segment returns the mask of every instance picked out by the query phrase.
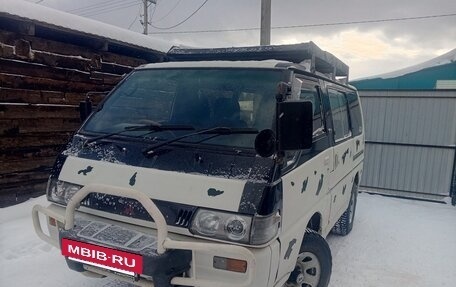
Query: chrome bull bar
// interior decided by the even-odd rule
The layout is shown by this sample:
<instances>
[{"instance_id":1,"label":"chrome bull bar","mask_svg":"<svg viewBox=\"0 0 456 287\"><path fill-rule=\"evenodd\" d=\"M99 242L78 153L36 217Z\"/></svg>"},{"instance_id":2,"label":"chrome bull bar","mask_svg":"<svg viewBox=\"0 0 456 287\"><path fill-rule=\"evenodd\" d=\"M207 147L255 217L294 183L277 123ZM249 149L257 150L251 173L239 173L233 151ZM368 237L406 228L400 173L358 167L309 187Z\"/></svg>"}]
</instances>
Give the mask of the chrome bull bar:
<instances>
[{"instance_id":1,"label":"chrome bull bar","mask_svg":"<svg viewBox=\"0 0 456 287\"><path fill-rule=\"evenodd\" d=\"M140 202L155 222L157 234L157 254L163 254L169 249L190 250L194 253L196 251L203 253L217 254L221 252L246 261L248 267L246 272L247 278L242 283L236 284L229 282L224 283L210 280L196 278L195 273L190 277L175 277L171 279L171 284L178 285L190 286L211 287L215 286L224 287L246 287L252 285L256 264L255 258L252 252L246 248L241 246L219 243L209 243L171 240L168 236L168 227L165 219L163 215L151 199L144 194L136 190L132 189L99 184L89 184L80 189L69 201L66 208L64 217L53 210L39 205L35 205L32 210L32 215L35 231L40 239L60 249L58 238L53 238L43 232L39 218L39 212L51 217L63 224L65 230L71 230L74 226L74 222L75 212L87 195L94 193L99 193L134 199ZM144 286L154 286L153 282L147 281L147 283L143 281ZM193 265L191 270L195 270Z\"/></svg>"}]
</instances>

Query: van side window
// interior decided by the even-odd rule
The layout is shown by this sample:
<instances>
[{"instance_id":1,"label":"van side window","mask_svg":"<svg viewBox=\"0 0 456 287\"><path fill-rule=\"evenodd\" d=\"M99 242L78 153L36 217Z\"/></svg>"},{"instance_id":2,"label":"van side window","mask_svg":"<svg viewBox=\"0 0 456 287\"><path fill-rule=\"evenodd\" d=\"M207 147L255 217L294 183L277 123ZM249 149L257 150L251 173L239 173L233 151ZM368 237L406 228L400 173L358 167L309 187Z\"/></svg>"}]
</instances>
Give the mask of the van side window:
<instances>
[{"instance_id":1,"label":"van side window","mask_svg":"<svg viewBox=\"0 0 456 287\"><path fill-rule=\"evenodd\" d=\"M344 93L335 90L329 89L328 90L330 103L332 115L333 122L334 136L336 142L351 136L351 133L349 123L349 117L347 107L347 100Z\"/></svg>"},{"instance_id":2,"label":"van side window","mask_svg":"<svg viewBox=\"0 0 456 287\"><path fill-rule=\"evenodd\" d=\"M358 95L354 92L349 92L351 93L347 93L347 98L349 107L350 115L352 130L353 135L356 136L361 134L363 129L362 122L361 110Z\"/></svg>"},{"instance_id":3,"label":"van side window","mask_svg":"<svg viewBox=\"0 0 456 287\"><path fill-rule=\"evenodd\" d=\"M319 94L315 86L309 85L303 85L300 96L300 100L307 101L311 101L313 105L313 137L317 137L325 132L321 110L321 102Z\"/></svg>"}]
</instances>

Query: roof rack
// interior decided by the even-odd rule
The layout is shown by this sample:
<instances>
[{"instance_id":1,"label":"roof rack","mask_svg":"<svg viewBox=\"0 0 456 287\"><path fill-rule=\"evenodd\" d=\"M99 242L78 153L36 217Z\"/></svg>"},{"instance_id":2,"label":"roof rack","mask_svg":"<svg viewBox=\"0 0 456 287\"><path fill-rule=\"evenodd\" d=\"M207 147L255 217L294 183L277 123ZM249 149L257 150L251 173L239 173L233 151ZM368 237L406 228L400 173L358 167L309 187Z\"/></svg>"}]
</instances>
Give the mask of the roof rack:
<instances>
[{"instance_id":1,"label":"roof rack","mask_svg":"<svg viewBox=\"0 0 456 287\"><path fill-rule=\"evenodd\" d=\"M311 42L288 45L272 45L262 46L240 47L216 48L184 48L175 46L170 49L167 54L169 61L205 61L226 60L230 61L253 60L281 60L304 65L309 67L310 72L315 73L322 73L333 79L340 78L346 78L343 80L348 81L349 67L335 56L328 52L321 50L317 45Z\"/></svg>"}]
</instances>

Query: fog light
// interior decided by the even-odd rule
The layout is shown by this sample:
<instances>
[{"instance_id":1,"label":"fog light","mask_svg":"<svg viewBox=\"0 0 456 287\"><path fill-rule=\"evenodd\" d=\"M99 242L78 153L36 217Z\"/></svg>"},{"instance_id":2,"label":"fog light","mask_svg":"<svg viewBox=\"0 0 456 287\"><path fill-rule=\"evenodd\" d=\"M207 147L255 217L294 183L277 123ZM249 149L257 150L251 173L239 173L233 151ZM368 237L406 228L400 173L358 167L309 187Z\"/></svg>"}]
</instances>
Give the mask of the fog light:
<instances>
[{"instance_id":1,"label":"fog light","mask_svg":"<svg viewBox=\"0 0 456 287\"><path fill-rule=\"evenodd\" d=\"M244 219L238 216L234 216L229 219L228 220L225 226L225 229L229 238L236 241L240 240L245 236L247 228L247 225Z\"/></svg>"},{"instance_id":2,"label":"fog light","mask_svg":"<svg viewBox=\"0 0 456 287\"><path fill-rule=\"evenodd\" d=\"M230 271L241 273L246 273L247 267L247 262L243 260L241 260L229 258L215 256L214 258L213 256L213 268L218 269Z\"/></svg>"}]
</instances>

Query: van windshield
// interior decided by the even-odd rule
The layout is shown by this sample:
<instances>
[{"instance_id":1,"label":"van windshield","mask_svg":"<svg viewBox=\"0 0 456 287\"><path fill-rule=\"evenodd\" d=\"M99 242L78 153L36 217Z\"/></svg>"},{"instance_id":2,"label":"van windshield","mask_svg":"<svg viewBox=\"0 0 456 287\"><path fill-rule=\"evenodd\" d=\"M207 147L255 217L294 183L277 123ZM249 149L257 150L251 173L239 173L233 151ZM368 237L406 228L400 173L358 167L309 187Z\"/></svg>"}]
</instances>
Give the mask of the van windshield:
<instances>
[{"instance_id":1,"label":"van windshield","mask_svg":"<svg viewBox=\"0 0 456 287\"><path fill-rule=\"evenodd\" d=\"M114 91L104 103L102 109L95 113L83 127L83 131L104 134L113 133L124 130L127 126L155 123L166 125L186 125L191 126L196 130L218 127L241 128L250 128L261 130L273 127L275 106L275 91L282 74L280 70L254 69L236 69L228 68L208 69L148 69L135 71ZM229 134L216 136L203 134L185 138L184 142L211 144L253 148L255 134ZM132 130L121 134L122 136L141 137L146 137L161 141L184 135L190 131L168 131L152 132Z\"/></svg>"}]
</instances>

